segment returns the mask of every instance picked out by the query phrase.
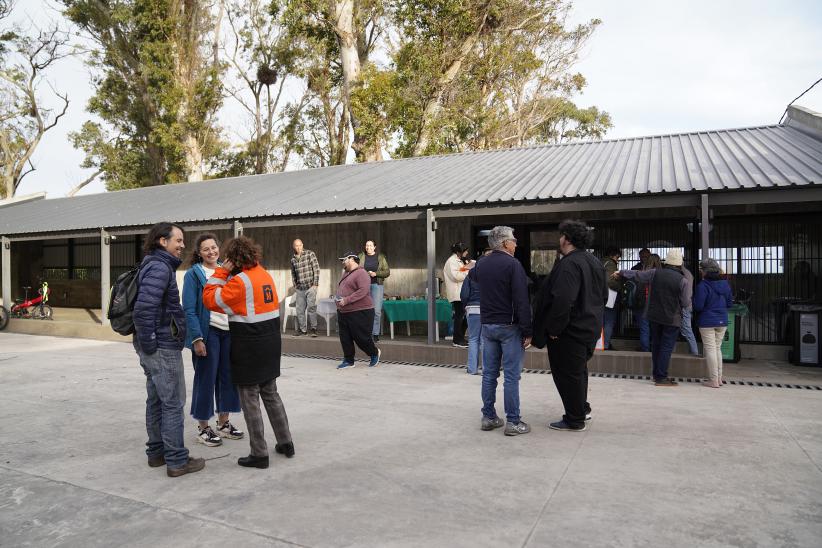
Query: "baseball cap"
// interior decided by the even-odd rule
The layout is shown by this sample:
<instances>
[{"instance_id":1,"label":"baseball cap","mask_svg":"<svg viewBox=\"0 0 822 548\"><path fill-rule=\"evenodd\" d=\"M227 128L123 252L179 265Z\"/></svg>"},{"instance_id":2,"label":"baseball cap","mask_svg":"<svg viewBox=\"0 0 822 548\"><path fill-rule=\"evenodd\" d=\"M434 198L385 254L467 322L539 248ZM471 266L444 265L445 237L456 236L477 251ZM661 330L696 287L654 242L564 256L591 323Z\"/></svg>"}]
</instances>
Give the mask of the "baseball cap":
<instances>
[{"instance_id":1,"label":"baseball cap","mask_svg":"<svg viewBox=\"0 0 822 548\"><path fill-rule=\"evenodd\" d=\"M345 253L337 259L341 260L340 261L344 260L348 258L352 258L359 262L358 255L358 254L352 251L350 251Z\"/></svg>"}]
</instances>

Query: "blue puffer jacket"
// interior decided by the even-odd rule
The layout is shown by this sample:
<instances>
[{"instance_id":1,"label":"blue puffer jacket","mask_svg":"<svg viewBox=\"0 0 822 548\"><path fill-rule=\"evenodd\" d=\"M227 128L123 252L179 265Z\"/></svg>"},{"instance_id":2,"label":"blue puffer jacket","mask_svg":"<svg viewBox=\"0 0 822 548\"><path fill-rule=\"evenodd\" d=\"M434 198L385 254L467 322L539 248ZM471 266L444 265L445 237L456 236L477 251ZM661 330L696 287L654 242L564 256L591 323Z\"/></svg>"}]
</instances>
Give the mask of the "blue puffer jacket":
<instances>
[{"instance_id":1,"label":"blue puffer jacket","mask_svg":"<svg viewBox=\"0 0 822 548\"><path fill-rule=\"evenodd\" d=\"M207 280L201 264L195 264L185 273L183 289L183 306L185 313L187 325L187 335L185 341L185 347L191 349L195 339L202 339L207 343L211 312L203 304L203 290Z\"/></svg>"},{"instance_id":2,"label":"blue puffer jacket","mask_svg":"<svg viewBox=\"0 0 822 548\"><path fill-rule=\"evenodd\" d=\"M728 325L728 317L727 310L733 303L733 298L730 286L726 280L705 278L697 285L693 299L693 310L698 313L697 322L697 327L720 327Z\"/></svg>"},{"instance_id":3,"label":"blue puffer jacket","mask_svg":"<svg viewBox=\"0 0 822 548\"><path fill-rule=\"evenodd\" d=\"M170 350L182 350L186 336L186 322L180 299L175 273L182 261L162 249L156 249L142 260L139 276L139 289L134 307L133 315L135 327L134 343L146 354L154 354L158 348Z\"/></svg>"},{"instance_id":4,"label":"blue puffer jacket","mask_svg":"<svg viewBox=\"0 0 822 548\"><path fill-rule=\"evenodd\" d=\"M464 306L476 306L480 305L480 285L478 281L472 281L467 276L463 283L460 294L460 299Z\"/></svg>"}]
</instances>

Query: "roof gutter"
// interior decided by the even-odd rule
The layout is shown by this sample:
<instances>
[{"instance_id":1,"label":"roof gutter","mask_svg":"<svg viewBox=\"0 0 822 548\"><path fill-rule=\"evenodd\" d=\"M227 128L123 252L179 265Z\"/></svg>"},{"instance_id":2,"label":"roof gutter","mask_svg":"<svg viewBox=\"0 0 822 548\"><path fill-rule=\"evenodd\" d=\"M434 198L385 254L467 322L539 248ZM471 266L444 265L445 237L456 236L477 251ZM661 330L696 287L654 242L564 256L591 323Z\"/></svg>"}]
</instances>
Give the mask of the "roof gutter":
<instances>
[{"instance_id":1,"label":"roof gutter","mask_svg":"<svg viewBox=\"0 0 822 548\"><path fill-rule=\"evenodd\" d=\"M24 203L31 202L47 198L46 197L46 192L40 192L36 193L22 196L16 196L0 200L0 208L13 205L18 205Z\"/></svg>"}]
</instances>

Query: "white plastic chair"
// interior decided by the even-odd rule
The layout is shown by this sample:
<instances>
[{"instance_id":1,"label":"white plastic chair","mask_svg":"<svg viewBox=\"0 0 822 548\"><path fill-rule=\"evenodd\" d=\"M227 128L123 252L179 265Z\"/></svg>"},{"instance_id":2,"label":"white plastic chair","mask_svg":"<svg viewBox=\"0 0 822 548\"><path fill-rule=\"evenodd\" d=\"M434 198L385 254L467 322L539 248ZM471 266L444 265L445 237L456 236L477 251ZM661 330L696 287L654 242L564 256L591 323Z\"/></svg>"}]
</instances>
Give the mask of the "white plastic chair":
<instances>
[{"instance_id":1,"label":"white plastic chair","mask_svg":"<svg viewBox=\"0 0 822 548\"><path fill-rule=\"evenodd\" d=\"M327 336L330 336L330 321L332 317L336 316L336 312L337 308L334 299L330 298L322 299L317 301L317 313L322 316L325 320L327 331Z\"/></svg>"},{"instance_id":2,"label":"white plastic chair","mask_svg":"<svg viewBox=\"0 0 822 548\"><path fill-rule=\"evenodd\" d=\"M290 315L295 318L295 328L296 330L297 319L297 315L295 299L295 295L287 295L284 300L284 309L282 315L282 329L285 334L287 327L287 321Z\"/></svg>"}]
</instances>

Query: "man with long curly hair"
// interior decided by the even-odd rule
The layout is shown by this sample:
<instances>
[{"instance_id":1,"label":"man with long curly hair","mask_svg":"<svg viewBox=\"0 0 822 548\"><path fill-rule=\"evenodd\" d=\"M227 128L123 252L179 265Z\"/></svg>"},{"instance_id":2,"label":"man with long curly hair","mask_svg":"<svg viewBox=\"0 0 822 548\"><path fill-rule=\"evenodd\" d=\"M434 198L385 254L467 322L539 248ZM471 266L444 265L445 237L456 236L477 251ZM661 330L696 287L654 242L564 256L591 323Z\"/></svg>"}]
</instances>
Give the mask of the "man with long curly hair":
<instances>
[{"instance_id":1,"label":"man with long curly hair","mask_svg":"<svg viewBox=\"0 0 822 548\"><path fill-rule=\"evenodd\" d=\"M233 382L238 386L241 406L247 427L250 446L250 456L238 458L238 465L246 467L267 468L270 463L264 435L264 427L259 403L262 399L277 441L275 451L290 458L295 453L284 405L277 390L276 379L280 374L281 342L278 294L272 277L260 264L262 256L260 247L249 238L240 236L225 244L224 261L209 279L203 291L203 302L210 310L225 313L228 317L231 340L231 374Z\"/></svg>"}]
</instances>

